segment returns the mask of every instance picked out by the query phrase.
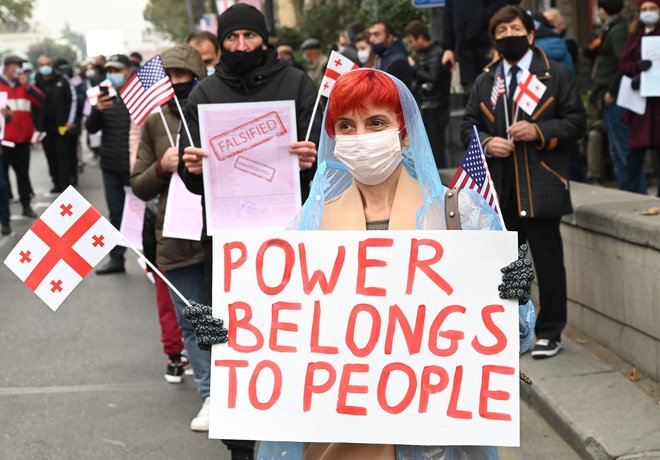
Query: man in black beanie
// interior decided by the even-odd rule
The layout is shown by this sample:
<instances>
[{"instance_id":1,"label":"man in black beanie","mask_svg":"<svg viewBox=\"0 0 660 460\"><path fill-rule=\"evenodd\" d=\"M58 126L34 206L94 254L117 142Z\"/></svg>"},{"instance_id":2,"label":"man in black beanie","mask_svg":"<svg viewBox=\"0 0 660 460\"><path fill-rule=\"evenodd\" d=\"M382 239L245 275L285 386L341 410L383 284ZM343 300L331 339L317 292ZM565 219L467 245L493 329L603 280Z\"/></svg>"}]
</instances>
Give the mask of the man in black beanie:
<instances>
[{"instance_id":1,"label":"man in black beanie","mask_svg":"<svg viewBox=\"0 0 660 460\"><path fill-rule=\"evenodd\" d=\"M190 94L184 110L194 145L201 146L199 129L198 104L257 102L295 100L298 139L304 139L309 123L313 123L310 140L294 142L290 146L290 152L299 157L301 192L303 202L307 197L311 180L314 174L318 140L320 135L322 109L317 112L315 119L311 120L317 93L317 89L307 74L283 61L278 60L276 50L268 43L268 32L263 14L251 5L239 3L233 5L218 17L218 39L221 46L221 58L214 74L200 82ZM186 132L182 131L180 135L180 151L179 174L190 191L203 196L202 159L210 154L203 149L190 146ZM211 305L212 255L211 237L207 235L205 224L202 239L204 250L205 280L208 305ZM232 460L252 460L254 441L223 440L232 453Z\"/></svg>"}]
</instances>

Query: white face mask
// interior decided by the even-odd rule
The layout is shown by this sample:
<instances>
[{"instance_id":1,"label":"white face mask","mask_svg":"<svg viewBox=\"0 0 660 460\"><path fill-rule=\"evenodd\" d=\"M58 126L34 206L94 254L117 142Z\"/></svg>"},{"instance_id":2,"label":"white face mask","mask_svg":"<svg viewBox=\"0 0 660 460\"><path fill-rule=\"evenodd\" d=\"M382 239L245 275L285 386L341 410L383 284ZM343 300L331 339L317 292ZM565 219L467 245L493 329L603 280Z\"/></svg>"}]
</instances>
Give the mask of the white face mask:
<instances>
[{"instance_id":1,"label":"white face mask","mask_svg":"<svg viewBox=\"0 0 660 460\"><path fill-rule=\"evenodd\" d=\"M370 50L358 50L357 53L358 58L359 62L363 64L367 62L371 53Z\"/></svg>"},{"instance_id":2,"label":"white face mask","mask_svg":"<svg viewBox=\"0 0 660 460\"><path fill-rule=\"evenodd\" d=\"M402 161L402 149L399 138L399 132L395 129L380 132L358 135L337 135L334 155L342 162L357 181L366 185L378 185L387 180Z\"/></svg>"},{"instance_id":3,"label":"white face mask","mask_svg":"<svg viewBox=\"0 0 660 460\"><path fill-rule=\"evenodd\" d=\"M653 25L657 23L660 18L660 13L659 13L655 11L645 11L640 13L640 20L646 25Z\"/></svg>"}]
</instances>

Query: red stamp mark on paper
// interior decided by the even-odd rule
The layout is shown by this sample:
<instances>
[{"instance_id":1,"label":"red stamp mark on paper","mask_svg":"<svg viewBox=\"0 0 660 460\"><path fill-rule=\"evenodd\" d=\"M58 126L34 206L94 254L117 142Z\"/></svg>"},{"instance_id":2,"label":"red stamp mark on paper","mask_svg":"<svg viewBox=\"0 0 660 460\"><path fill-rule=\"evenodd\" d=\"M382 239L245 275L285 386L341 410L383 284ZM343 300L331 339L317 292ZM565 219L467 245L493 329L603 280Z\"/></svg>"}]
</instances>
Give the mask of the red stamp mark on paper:
<instances>
[{"instance_id":1,"label":"red stamp mark on paper","mask_svg":"<svg viewBox=\"0 0 660 460\"><path fill-rule=\"evenodd\" d=\"M239 157L236 161L234 167L237 169L265 180L271 183L276 173L276 169L264 164L250 159L245 157Z\"/></svg>"},{"instance_id":2,"label":"red stamp mark on paper","mask_svg":"<svg viewBox=\"0 0 660 460\"><path fill-rule=\"evenodd\" d=\"M276 137L286 135L287 131L278 113L273 111L256 119L220 134L210 139L210 144L212 149L218 160L222 161L249 150L257 146L265 143Z\"/></svg>"}]
</instances>

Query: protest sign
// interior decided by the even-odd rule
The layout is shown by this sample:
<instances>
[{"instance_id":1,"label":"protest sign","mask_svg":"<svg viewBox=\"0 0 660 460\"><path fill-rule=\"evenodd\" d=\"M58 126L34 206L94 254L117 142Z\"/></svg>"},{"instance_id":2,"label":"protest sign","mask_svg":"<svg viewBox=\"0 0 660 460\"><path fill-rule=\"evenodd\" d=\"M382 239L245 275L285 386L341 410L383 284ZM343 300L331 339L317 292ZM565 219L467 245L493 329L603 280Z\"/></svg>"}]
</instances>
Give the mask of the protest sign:
<instances>
[{"instance_id":1,"label":"protest sign","mask_svg":"<svg viewBox=\"0 0 660 460\"><path fill-rule=\"evenodd\" d=\"M641 73L640 90L641 95L645 97L656 97L660 96L660 36L646 36L641 38L641 59L653 61L650 69Z\"/></svg>"},{"instance_id":2,"label":"protest sign","mask_svg":"<svg viewBox=\"0 0 660 460\"><path fill-rule=\"evenodd\" d=\"M203 226L203 221L201 200L201 196L190 193L176 171L171 176L168 190L167 201L164 218L163 231L163 237L184 239L198 241L201 239L201 234Z\"/></svg>"},{"instance_id":3,"label":"protest sign","mask_svg":"<svg viewBox=\"0 0 660 460\"><path fill-rule=\"evenodd\" d=\"M486 445L515 446L519 445L518 302L499 299L500 268L517 257L517 237L513 232L409 231L367 232L363 231L275 232L258 231L214 234L213 314L227 321L230 342L213 346L212 357L210 438L283 441L371 443L426 445Z\"/></svg>"},{"instance_id":4,"label":"protest sign","mask_svg":"<svg viewBox=\"0 0 660 460\"><path fill-rule=\"evenodd\" d=\"M203 161L207 232L211 234L221 230L232 229L261 228L284 229L300 209L301 202L298 157L289 152L289 145L297 139L295 101L271 101L271 102L199 105L200 133L202 148L210 153Z\"/></svg>"},{"instance_id":5,"label":"protest sign","mask_svg":"<svg viewBox=\"0 0 660 460\"><path fill-rule=\"evenodd\" d=\"M125 193L125 197L121 223L120 228L120 232L128 242L132 244L137 248L142 248L142 232L144 221L144 217L146 206L146 202L140 199L135 195L130 187L124 187ZM125 240L118 245L130 247Z\"/></svg>"},{"instance_id":6,"label":"protest sign","mask_svg":"<svg viewBox=\"0 0 660 460\"><path fill-rule=\"evenodd\" d=\"M632 79L624 74L621 78L616 104L620 107L627 109L641 115L644 115L646 108L646 98L642 96L639 91L635 91L632 87Z\"/></svg>"}]
</instances>

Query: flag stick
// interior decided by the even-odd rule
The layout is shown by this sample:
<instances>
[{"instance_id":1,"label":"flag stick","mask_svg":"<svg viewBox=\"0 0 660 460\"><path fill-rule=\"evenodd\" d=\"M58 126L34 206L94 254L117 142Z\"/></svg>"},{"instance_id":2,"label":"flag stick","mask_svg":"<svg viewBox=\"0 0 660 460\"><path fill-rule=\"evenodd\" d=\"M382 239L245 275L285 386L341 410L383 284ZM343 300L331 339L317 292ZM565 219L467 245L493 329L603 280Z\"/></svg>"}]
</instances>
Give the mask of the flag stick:
<instances>
[{"instance_id":1,"label":"flag stick","mask_svg":"<svg viewBox=\"0 0 660 460\"><path fill-rule=\"evenodd\" d=\"M309 141L310 136L314 121L317 110L320 100L321 96L321 92L319 88L316 100L308 127L305 139L305 141Z\"/></svg>"},{"instance_id":2,"label":"flag stick","mask_svg":"<svg viewBox=\"0 0 660 460\"><path fill-rule=\"evenodd\" d=\"M177 97L176 94L174 97L177 108L181 117L182 122L187 135L188 140L191 147L194 147L194 144L192 140L188 125Z\"/></svg>"},{"instance_id":3,"label":"flag stick","mask_svg":"<svg viewBox=\"0 0 660 460\"><path fill-rule=\"evenodd\" d=\"M169 140L171 145L171 147L175 147L175 145L172 134L167 123L163 113L162 109L159 109L159 113L165 129Z\"/></svg>"},{"instance_id":4,"label":"flag stick","mask_svg":"<svg viewBox=\"0 0 660 460\"><path fill-rule=\"evenodd\" d=\"M489 183L493 193L494 202L500 222L504 231L506 231L506 226L503 219L502 212L500 207L498 195L493 182L492 177L490 173L487 161L480 142L479 143L480 148L479 148L482 159L486 172ZM473 126L474 137L475 135L478 140L479 138L478 131L476 126Z\"/></svg>"},{"instance_id":5,"label":"flag stick","mask_svg":"<svg viewBox=\"0 0 660 460\"><path fill-rule=\"evenodd\" d=\"M505 93L504 102L505 120L506 124L507 134L507 140L511 140L511 136L508 132L508 129L510 126L508 107L508 99Z\"/></svg>"},{"instance_id":6,"label":"flag stick","mask_svg":"<svg viewBox=\"0 0 660 460\"><path fill-rule=\"evenodd\" d=\"M124 242L126 243L129 248L133 251L152 269L154 273L158 275L177 296L183 301L186 306L191 307L190 303L172 283L145 257L127 238L123 237Z\"/></svg>"}]
</instances>

